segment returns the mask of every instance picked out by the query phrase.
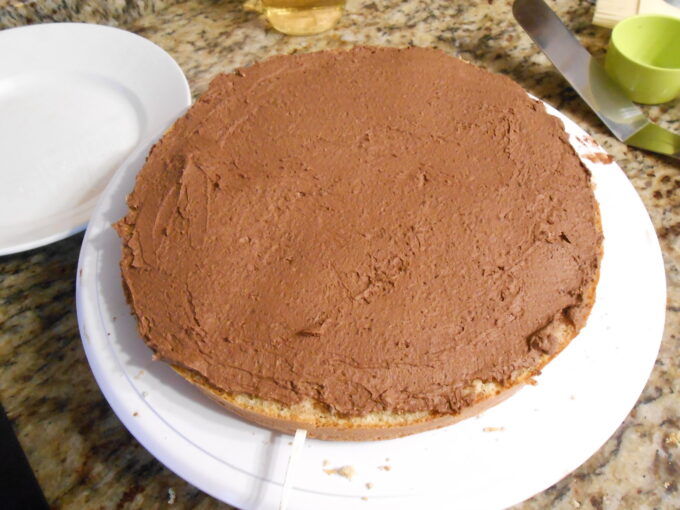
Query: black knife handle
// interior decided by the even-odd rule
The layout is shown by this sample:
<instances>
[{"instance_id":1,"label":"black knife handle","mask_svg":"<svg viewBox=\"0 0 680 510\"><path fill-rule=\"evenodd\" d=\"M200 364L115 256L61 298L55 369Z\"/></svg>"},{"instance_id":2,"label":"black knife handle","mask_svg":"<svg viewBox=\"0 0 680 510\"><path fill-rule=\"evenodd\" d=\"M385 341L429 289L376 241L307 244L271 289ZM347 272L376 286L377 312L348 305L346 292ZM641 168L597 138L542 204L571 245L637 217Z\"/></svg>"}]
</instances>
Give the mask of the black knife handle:
<instances>
[{"instance_id":1,"label":"black knife handle","mask_svg":"<svg viewBox=\"0 0 680 510\"><path fill-rule=\"evenodd\" d=\"M13 428L4 410L0 404L0 488L1 508L8 510L45 510L50 508L46 500L24 453L14 433Z\"/></svg>"}]
</instances>

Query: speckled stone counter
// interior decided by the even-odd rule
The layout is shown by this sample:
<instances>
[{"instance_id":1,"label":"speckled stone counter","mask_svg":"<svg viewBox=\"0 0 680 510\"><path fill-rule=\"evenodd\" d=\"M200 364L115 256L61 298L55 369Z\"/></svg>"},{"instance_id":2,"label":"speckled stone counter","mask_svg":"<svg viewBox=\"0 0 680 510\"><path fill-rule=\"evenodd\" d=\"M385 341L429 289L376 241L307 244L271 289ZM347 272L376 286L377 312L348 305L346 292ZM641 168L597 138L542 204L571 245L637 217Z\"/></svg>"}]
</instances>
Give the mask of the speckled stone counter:
<instances>
[{"instance_id":1,"label":"speckled stone counter","mask_svg":"<svg viewBox=\"0 0 680 510\"><path fill-rule=\"evenodd\" d=\"M77 0L46 2L19 0L0 10L0 28L47 20L70 20L118 24L150 39L170 52L187 74L194 96L203 92L212 76L275 54L353 46L357 44L434 46L495 72L507 74L533 94L548 101L585 128L617 160L643 199L657 230L664 255L668 282L667 325L655 369L635 408L611 438L586 464L551 488L520 505L517 509L680 509L680 345L680 164L659 156L628 148L613 138L512 20L509 0L359 0L352 2L337 29L309 38L286 37L268 29L255 12L245 12L238 1L191 0L187 2L159 1L81 2ZM77 328L74 301L75 269L82 235L27 253L0 258L0 397L50 503L56 508L194 508L228 508L169 472L137 443L114 416L95 383L85 359ZM594 55L602 56L609 31L591 26L592 5L584 0L550 0L551 4ZM680 130L680 100L668 105L647 109L652 117Z\"/></svg>"},{"instance_id":2,"label":"speckled stone counter","mask_svg":"<svg viewBox=\"0 0 680 510\"><path fill-rule=\"evenodd\" d=\"M99 1L77 0L0 0L0 28L15 27L36 23L59 22L85 22L121 26L142 16L159 11L168 6L177 3L182 0L105 0Z\"/></svg>"}]
</instances>

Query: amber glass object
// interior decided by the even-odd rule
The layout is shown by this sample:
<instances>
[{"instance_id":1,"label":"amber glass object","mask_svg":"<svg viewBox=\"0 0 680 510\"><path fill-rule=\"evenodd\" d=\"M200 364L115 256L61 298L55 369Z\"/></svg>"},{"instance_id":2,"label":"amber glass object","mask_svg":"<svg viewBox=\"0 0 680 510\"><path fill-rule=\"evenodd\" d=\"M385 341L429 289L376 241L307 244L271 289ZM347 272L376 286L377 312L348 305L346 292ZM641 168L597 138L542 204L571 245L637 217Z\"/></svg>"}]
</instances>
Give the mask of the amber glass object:
<instances>
[{"instance_id":1,"label":"amber glass object","mask_svg":"<svg viewBox=\"0 0 680 510\"><path fill-rule=\"evenodd\" d=\"M341 17L344 9L345 0L260 0L262 11L273 27L280 32L291 35L311 35L325 31L333 27Z\"/></svg>"}]
</instances>

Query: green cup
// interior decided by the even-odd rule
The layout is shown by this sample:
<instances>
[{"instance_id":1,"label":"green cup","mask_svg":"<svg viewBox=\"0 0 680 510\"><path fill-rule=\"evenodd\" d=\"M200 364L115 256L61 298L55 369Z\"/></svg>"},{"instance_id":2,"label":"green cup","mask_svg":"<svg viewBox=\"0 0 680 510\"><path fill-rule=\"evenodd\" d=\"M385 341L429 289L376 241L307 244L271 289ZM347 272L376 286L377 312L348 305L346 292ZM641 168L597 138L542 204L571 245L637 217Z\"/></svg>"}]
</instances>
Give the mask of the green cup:
<instances>
[{"instance_id":1,"label":"green cup","mask_svg":"<svg viewBox=\"0 0 680 510\"><path fill-rule=\"evenodd\" d=\"M669 16L649 14L630 17L618 23L613 29L605 61L605 70L624 90L634 102L646 104L657 104L669 101L680 95L680 19Z\"/></svg>"}]
</instances>

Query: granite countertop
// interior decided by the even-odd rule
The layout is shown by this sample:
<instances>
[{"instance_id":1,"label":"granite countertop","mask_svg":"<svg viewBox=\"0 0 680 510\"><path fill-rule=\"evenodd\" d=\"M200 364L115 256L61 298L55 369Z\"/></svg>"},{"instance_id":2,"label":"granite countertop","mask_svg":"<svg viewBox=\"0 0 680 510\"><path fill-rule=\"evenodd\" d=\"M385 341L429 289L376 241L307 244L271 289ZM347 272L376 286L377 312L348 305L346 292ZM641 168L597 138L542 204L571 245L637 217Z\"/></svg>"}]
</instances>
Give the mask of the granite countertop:
<instances>
[{"instance_id":1,"label":"granite countertop","mask_svg":"<svg viewBox=\"0 0 680 510\"><path fill-rule=\"evenodd\" d=\"M145 36L167 50L185 71L195 97L205 90L211 77L272 55L365 44L434 46L492 71L508 75L533 94L551 103L589 132L618 162L644 201L661 241L668 282L667 320L662 346L651 378L632 412L611 438L589 461L557 484L515 508L520 509L643 509L680 508L680 261L680 165L670 159L626 147L611 136L513 20L509 0L350 0L348 11L334 31L306 38L283 36L268 28L256 13L244 11L240 1L190 0L126 0L86 2L82 0L16 0L0 11L0 28L44 21L85 21L118 25ZM172 504L173 508L228 508L171 473L136 442L113 414L94 381L81 346L75 311L75 272L82 234L53 245L0 259L0 396L48 500L56 508L160 508ZM592 53L602 56L610 31L590 25L594 6L586 0L548 0L552 6ZM680 100L648 111L652 117L680 129Z\"/></svg>"}]
</instances>

